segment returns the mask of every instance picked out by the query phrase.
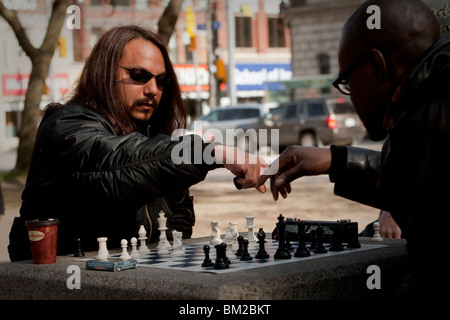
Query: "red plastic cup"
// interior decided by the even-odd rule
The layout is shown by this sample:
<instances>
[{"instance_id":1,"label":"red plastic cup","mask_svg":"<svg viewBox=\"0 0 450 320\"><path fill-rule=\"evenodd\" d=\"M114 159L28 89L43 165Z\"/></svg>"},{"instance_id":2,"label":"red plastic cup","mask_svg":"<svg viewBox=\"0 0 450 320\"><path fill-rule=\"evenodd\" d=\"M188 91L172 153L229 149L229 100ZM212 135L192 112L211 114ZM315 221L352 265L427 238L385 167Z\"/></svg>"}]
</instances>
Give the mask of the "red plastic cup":
<instances>
[{"instance_id":1,"label":"red plastic cup","mask_svg":"<svg viewBox=\"0 0 450 320\"><path fill-rule=\"evenodd\" d=\"M33 261L34 264L51 264L56 262L57 250L57 233L59 220L57 219L39 220L29 220L25 222L26 227L27 226L31 249Z\"/></svg>"}]
</instances>

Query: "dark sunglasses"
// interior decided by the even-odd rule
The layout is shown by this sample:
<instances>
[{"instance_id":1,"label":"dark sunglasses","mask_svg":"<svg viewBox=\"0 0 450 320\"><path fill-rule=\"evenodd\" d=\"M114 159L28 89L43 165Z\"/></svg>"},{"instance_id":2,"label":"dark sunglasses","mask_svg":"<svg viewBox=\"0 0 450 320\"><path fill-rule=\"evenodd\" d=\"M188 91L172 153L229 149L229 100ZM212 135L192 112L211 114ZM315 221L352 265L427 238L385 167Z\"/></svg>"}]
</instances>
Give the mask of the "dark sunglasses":
<instances>
[{"instance_id":1,"label":"dark sunglasses","mask_svg":"<svg viewBox=\"0 0 450 320\"><path fill-rule=\"evenodd\" d=\"M363 58L365 58L367 51L364 51L358 58L354 60L350 66L345 69L333 83L333 86L337 89L343 94L346 95L350 95L351 93L348 79L353 71L355 70L358 65L362 62Z\"/></svg>"},{"instance_id":2,"label":"dark sunglasses","mask_svg":"<svg viewBox=\"0 0 450 320\"><path fill-rule=\"evenodd\" d=\"M122 66L118 66L128 71L131 79L141 84L145 84L153 78L155 78L157 86L159 87L163 87L168 84L169 80L168 81L169 77L166 73L163 73L159 75L155 75L143 69L137 68L127 68Z\"/></svg>"}]
</instances>

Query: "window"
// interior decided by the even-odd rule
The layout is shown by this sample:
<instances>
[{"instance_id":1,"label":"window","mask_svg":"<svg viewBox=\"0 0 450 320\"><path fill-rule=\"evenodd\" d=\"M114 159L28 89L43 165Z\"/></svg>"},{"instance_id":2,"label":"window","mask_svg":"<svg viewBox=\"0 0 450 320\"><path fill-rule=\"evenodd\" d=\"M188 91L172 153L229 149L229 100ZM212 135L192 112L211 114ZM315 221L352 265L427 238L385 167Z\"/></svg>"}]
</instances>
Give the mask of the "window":
<instances>
[{"instance_id":1,"label":"window","mask_svg":"<svg viewBox=\"0 0 450 320\"><path fill-rule=\"evenodd\" d=\"M285 37L283 19L276 17L278 18L268 18L269 43L269 47L285 47Z\"/></svg>"},{"instance_id":2,"label":"window","mask_svg":"<svg viewBox=\"0 0 450 320\"><path fill-rule=\"evenodd\" d=\"M236 47L252 47L252 34L251 21L251 17L235 17L236 41Z\"/></svg>"},{"instance_id":3,"label":"window","mask_svg":"<svg viewBox=\"0 0 450 320\"><path fill-rule=\"evenodd\" d=\"M251 118L255 118L260 116L260 112L259 109L255 109L249 108L247 109L243 109L239 110L238 118L244 119Z\"/></svg>"},{"instance_id":4,"label":"window","mask_svg":"<svg viewBox=\"0 0 450 320\"><path fill-rule=\"evenodd\" d=\"M110 4L113 4L117 6L129 6L129 0L114 0L110 2L112 3Z\"/></svg>"},{"instance_id":5,"label":"window","mask_svg":"<svg viewBox=\"0 0 450 320\"><path fill-rule=\"evenodd\" d=\"M217 110L212 112L203 118L203 121L212 122L213 122L221 120L223 112L222 114L221 110Z\"/></svg>"},{"instance_id":6,"label":"window","mask_svg":"<svg viewBox=\"0 0 450 320\"><path fill-rule=\"evenodd\" d=\"M328 54L322 54L318 56L319 64L319 73L322 74L329 74L330 72L330 58Z\"/></svg>"},{"instance_id":7,"label":"window","mask_svg":"<svg viewBox=\"0 0 450 320\"><path fill-rule=\"evenodd\" d=\"M332 104L334 110L336 114L344 114L348 113L351 114L356 112L352 104L344 102L345 103L340 103Z\"/></svg>"},{"instance_id":8,"label":"window","mask_svg":"<svg viewBox=\"0 0 450 320\"><path fill-rule=\"evenodd\" d=\"M289 104L287 108L286 114L286 118L295 118L297 113L297 104Z\"/></svg>"},{"instance_id":9,"label":"window","mask_svg":"<svg viewBox=\"0 0 450 320\"><path fill-rule=\"evenodd\" d=\"M309 103L307 108L308 112L308 115L311 117L317 116L321 116L325 115L323 104L319 103Z\"/></svg>"}]
</instances>

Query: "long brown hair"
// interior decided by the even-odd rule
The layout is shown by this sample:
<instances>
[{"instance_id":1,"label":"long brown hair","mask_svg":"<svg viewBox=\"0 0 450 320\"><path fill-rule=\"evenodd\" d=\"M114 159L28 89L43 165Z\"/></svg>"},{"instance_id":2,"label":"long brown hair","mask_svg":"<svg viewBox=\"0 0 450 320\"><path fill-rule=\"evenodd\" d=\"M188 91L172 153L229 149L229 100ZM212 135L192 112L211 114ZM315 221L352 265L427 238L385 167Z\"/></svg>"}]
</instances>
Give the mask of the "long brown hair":
<instances>
[{"instance_id":1,"label":"long brown hair","mask_svg":"<svg viewBox=\"0 0 450 320\"><path fill-rule=\"evenodd\" d=\"M162 39L156 33L137 26L120 26L109 30L98 40L84 66L78 83L70 99L66 104L79 104L98 111L110 120L117 134L126 134L140 130L134 122L130 114L122 102L119 94L118 67L125 46L130 40L142 38L151 42L159 48L164 58L166 74L168 78L158 107L149 121L151 134L161 133L171 135L174 130L180 128L185 128L187 113L181 97L181 92L176 75L165 45Z\"/></svg>"}]
</instances>

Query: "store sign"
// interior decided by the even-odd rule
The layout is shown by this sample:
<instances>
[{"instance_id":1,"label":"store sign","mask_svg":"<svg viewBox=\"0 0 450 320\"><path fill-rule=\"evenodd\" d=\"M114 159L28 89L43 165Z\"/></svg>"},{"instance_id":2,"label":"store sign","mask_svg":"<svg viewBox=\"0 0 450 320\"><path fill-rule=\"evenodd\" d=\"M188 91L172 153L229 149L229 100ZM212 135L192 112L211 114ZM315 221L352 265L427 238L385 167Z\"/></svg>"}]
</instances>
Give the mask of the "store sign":
<instances>
[{"instance_id":1,"label":"store sign","mask_svg":"<svg viewBox=\"0 0 450 320\"><path fill-rule=\"evenodd\" d=\"M202 64L198 65L196 70L194 65L190 64L185 64L183 65L174 65L175 72L177 74L181 89L184 92L195 92L197 89L197 84L200 91L209 91L209 73L207 64Z\"/></svg>"},{"instance_id":2,"label":"store sign","mask_svg":"<svg viewBox=\"0 0 450 320\"><path fill-rule=\"evenodd\" d=\"M27 90L30 76L30 74L2 74L3 92L3 96L16 96L25 95ZM49 77L46 78L46 85L50 88L54 88L55 92L62 94L66 92L70 89L69 77L67 73L55 73L53 76L53 80Z\"/></svg>"},{"instance_id":3,"label":"store sign","mask_svg":"<svg viewBox=\"0 0 450 320\"><path fill-rule=\"evenodd\" d=\"M236 67L234 71L234 77L237 90L265 90L278 91L286 89L283 84L276 82L290 80L292 76L291 64L236 64Z\"/></svg>"},{"instance_id":4,"label":"store sign","mask_svg":"<svg viewBox=\"0 0 450 320\"><path fill-rule=\"evenodd\" d=\"M36 10L38 7L38 0L3 0L3 5L4 3L5 7L11 10Z\"/></svg>"},{"instance_id":5,"label":"store sign","mask_svg":"<svg viewBox=\"0 0 450 320\"><path fill-rule=\"evenodd\" d=\"M280 81L290 80L292 76L291 64L237 64L234 73L236 87L238 91L253 90L265 90L278 91L285 90L284 86ZM199 64L196 71L193 64L173 65L183 92L195 92L197 83L200 91L209 91L209 75L208 66L205 64Z\"/></svg>"}]
</instances>

